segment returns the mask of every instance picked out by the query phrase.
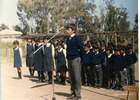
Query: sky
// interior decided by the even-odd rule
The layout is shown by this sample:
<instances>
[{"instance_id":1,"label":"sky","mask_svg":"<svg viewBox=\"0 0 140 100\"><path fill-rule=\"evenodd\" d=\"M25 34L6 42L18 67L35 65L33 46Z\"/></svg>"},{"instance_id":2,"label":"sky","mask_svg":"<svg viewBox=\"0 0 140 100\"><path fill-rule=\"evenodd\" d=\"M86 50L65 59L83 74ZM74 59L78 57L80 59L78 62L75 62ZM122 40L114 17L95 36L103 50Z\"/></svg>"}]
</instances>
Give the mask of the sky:
<instances>
[{"instance_id":1,"label":"sky","mask_svg":"<svg viewBox=\"0 0 140 100\"><path fill-rule=\"evenodd\" d=\"M18 0L0 0L0 26L3 23L8 26L11 30L13 30L12 26L20 24L20 20L19 22L18 17L16 13L17 12L17 8ZM128 16L129 18L126 20L130 21L130 29L133 29L134 24L135 25L134 21L136 13L138 13L138 0L115 0L115 4L113 4L117 7L120 7L121 5L126 8L127 8ZM103 4L103 0L95 0L95 3L97 7L96 10L96 15L100 16L98 15L100 15L99 5Z\"/></svg>"}]
</instances>

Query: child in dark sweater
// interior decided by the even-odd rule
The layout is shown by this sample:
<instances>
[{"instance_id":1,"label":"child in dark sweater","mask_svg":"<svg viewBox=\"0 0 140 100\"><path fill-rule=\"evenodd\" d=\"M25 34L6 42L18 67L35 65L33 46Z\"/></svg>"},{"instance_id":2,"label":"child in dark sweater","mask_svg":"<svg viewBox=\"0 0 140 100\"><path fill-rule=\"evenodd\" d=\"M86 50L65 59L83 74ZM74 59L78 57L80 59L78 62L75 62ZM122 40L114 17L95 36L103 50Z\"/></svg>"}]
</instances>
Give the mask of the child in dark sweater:
<instances>
[{"instance_id":1,"label":"child in dark sweater","mask_svg":"<svg viewBox=\"0 0 140 100\"><path fill-rule=\"evenodd\" d=\"M90 69L91 71L90 67L89 58L91 54L90 49L90 45L89 44L85 44L84 46L85 54L82 61L82 65L84 70L84 74L86 75L86 82L88 87L90 84L90 79L91 73Z\"/></svg>"},{"instance_id":2,"label":"child in dark sweater","mask_svg":"<svg viewBox=\"0 0 140 100\"><path fill-rule=\"evenodd\" d=\"M93 54L90 55L90 64L93 68L94 77L95 83L94 89L95 88L100 88L102 85L102 68L101 64L102 56L100 52L99 54L99 46L96 44L95 43L93 50L95 51L91 53Z\"/></svg>"},{"instance_id":3,"label":"child in dark sweater","mask_svg":"<svg viewBox=\"0 0 140 100\"><path fill-rule=\"evenodd\" d=\"M115 74L116 86L116 90L120 90L119 89L123 91L125 90L122 88L125 84L124 83L123 71L124 73L125 71L123 63L123 59L120 54L120 48L116 47L114 49L114 54L112 56L114 57L112 58L113 62L112 60L113 65L113 69Z\"/></svg>"},{"instance_id":4,"label":"child in dark sweater","mask_svg":"<svg viewBox=\"0 0 140 100\"><path fill-rule=\"evenodd\" d=\"M83 58L84 52L83 43L81 38L75 34L76 30L76 25L74 24L68 24L66 27L67 31L67 35L71 36L66 40L67 47L66 51L67 50L68 67L70 77L71 85L71 96L66 99L74 100L72 99L76 100L81 98L81 67L80 62L81 64L81 59Z\"/></svg>"},{"instance_id":5,"label":"child in dark sweater","mask_svg":"<svg viewBox=\"0 0 140 100\"><path fill-rule=\"evenodd\" d=\"M108 74L107 76L108 72L107 74L108 69L107 71L107 66L104 65L106 53L106 45L104 40L102 40L100 41L100 45L101 49L100 47L99 51L102 55L102 59L103 57L102 61L102 65L103 77L103 87L107 87Z\"/></svg>"},{"instance_id":6,"label":"child in dark sweater","mask_svg":"<svg viewBox=\"0 0 140 100\"><path fill-rule=\"evenodd\" d=\"M126 55L127 63L127 67L128 65L127 69L128 81L128 85L133 85L134 87L135 83L135 63L137 62L137 58L136 55L132 50L133 47L132 44L128 44L127 47L128 51Z\"/></svg>"},{"instance_id":7,"label":"child in dark sweater","mask_svg":"<svg viewBox=\"0 0 140 100\"><path fill-rule=\"evenodd\" d=\"M106 55L105 62L105 66L107 66L107 68L108 72L106 73L108 76L108 85L107 89L114 89L115 87L115 75L113 73L112 58L112 54L113 56L112 52L112 48L113 47L110 46L106 47ZM111 79L112 81L112 88L111 85Z\"/></svg>"},{"instance_id":8,"label":"child in dark sweater","mask_svg":"<svg viewBox=\"0 0 140 100\"><path fill-rule=\"evenodd\" d=\"M124 81L125 85L127 85L127 67L126 54L126 47L123 45L122 44L120 52L123 59L123 64L125 65L123 65L126 71L124 73L123 71Z\"/></svg>"}]
</instances>

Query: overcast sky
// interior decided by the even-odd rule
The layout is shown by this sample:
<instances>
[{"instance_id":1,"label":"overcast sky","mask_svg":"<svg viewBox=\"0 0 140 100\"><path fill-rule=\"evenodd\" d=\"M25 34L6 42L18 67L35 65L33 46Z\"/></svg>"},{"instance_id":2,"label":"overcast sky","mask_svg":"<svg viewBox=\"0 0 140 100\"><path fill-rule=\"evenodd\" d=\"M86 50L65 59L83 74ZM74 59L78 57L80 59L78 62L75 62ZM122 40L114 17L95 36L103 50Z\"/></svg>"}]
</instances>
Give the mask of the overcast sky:
<instances>
[{"instance_id":1,"label":"overcast sky","mask_svg":"<svg viewBox=\"0 0 140 100\"><path fill-rule=\"evenodd\" d=\"M3 23L8 26L11 30L13 30L12 27L12 25L15 25L20 24L20 20L19 22L18 17L16 13L17 9L17 6L18 0L0 0L0 26ZM121 5L126 8L127 8L127 10L129 18L126 20L130 21L131 25L130 23L130 29L132 29L134 24L135 24L134 21L136 13L138 13L138 1L136 0L115 0L115 4L113 4L117 7L120 7ZM98 16L100 15L99 4L100 6L103 2L103 0L95 0L95 3L97 7L96 10Z\"/></svg>"}]
</instances>

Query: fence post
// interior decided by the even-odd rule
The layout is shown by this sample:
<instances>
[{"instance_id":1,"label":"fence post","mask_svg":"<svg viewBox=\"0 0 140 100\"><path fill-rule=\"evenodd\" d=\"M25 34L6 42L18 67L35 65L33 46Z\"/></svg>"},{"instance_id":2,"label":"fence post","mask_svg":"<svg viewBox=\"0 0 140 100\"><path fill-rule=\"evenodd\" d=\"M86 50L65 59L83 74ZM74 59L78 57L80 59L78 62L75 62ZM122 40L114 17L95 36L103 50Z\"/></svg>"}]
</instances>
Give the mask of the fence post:
<instances>
[{"instance_id":1,"label":"fence post","mask_svg":"<svg viewBox=\"0 0 140 100\"><path fill-rule=\"evenodd\" d=\"M134 50L134 33L132 33L133 43L133 52Z\"/></svg>"},{"instance_id":2,"label":"fence post","mask_svg":"<svg viewBox=\"0 0 140 100\"><path fill-rule=\"evenodd\" d=\"M115 31L115 43L117 46L117 33Z\"/></svg>"}]
</instances>

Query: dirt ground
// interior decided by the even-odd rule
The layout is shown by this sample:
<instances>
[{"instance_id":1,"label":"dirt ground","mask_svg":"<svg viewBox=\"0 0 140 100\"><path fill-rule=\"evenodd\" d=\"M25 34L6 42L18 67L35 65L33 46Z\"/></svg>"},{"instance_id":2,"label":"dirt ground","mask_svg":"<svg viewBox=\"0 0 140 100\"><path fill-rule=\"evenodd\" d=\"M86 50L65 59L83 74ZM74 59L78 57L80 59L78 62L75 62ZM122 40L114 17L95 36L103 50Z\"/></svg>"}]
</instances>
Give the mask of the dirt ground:
<instances>
[{"instance_id":1,"label":"dirt ground","mask_svg":"<svg viewBox=\"0 0 140 100\"><path fill-rule=\"evenodd\" d=\"M9 61L1 60L1 100L52 100L53 95L52 92L52 85L47 83L47 82L42 83L38 83L37 80L37 72L35 72L35 77L33 78L29 78L29 72L27 67L25 67L25 59L23 59L22 75L22 79L20 80L16 79L17 75L17 71L14 67L13 69L13 64L11 60L11 64ZM127 96L127 91L112 90L108 90L103 88L99 89L94 89L96 88L86 86L82 86L81 94L82 98L81 100L125 100ZM55 84L55 94L56 100L66 100L67 97L70 96L70 84L69 86L68 82L66 86ZM136 100L136 93L134 92L130 92L129 96L129 100ZM135 66L136 68L136 80L138 80L138 76L139 72L138 68L138 64L137 62ZM138 83L135 84L138 85Z\"/></svg>"}]
</instances>

